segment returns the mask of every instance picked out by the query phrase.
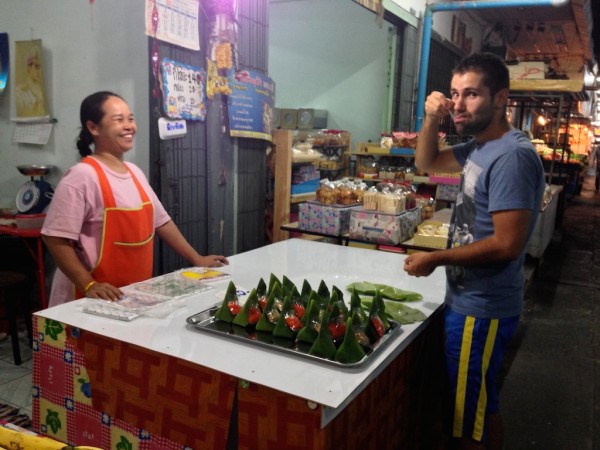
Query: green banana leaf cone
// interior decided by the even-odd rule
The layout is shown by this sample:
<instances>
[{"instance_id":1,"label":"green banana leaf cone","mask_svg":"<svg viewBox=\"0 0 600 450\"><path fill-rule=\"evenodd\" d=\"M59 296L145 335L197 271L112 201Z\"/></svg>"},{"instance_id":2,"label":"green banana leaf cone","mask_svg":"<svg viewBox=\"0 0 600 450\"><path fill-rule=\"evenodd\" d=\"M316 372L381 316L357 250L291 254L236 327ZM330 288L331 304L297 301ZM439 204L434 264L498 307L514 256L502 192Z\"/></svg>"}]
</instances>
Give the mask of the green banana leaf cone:
<instances>
[{"instance_id":1,"label":"green banana leaf cone","mask_svg":"<svg viewBox=\"0 0 600 450\"><path fill-rule=\"evenodd\" d=\"M236 315L241 311L241 307L238 300L237 291L235 284L231 281L230 281L226 292L225 297L221 305L215 313L214 317L222 322L231 323Z\"/></svg>"},{"instance_id":2,"label":"green banana leaf cone","mask_svg":"<svg viewBox=\"0 0 600 450\"><path fill-rule=\"evenodd\" d=\"M303 328L297 333L296 339L298 343L306 343L312 345L315 341L318 335L320 324L319 318L320 312L318 302L315 298L312 298L310 302L307 310L303 318Z\"/></svg>"},{"instance_id":3,"label":"green banana leaf cone","mask_svg":"<svg viewBox=\"0 0 600 450\"><path fill-rule=\"evenodd\" d=\"M352 316L356 313L361 322L361 325L366 325L368 318L367 314L362 306L362 302L360 297L356 290L357 289L352 289L350 304L350 310L349 315Z\"/></svg>"},{"instance_id":4,"label":"green banana leaf cone","mask_svg":"<svg viewBox=\"0 0 600 450\"><path fill-rule=\"evenodd\" d=\"M273 337L286 338L293 339L302 327L301 321L296 317L291 297L291 295L284 300L282 312L282 316L276 325L273 331Z\"/></svg>"},{"instance_id":5,"label":"green banana leaf cone","mask_svg":"<svg viewBox=\"0 0 600 450\"><path fill-rule=\"evenodd\" d=\"M328 325L329 323L329 312L325 311L323 315L319 332L317 338L310 349L308 354L332 360L336 352L336 348L330 333Z\"/></svg>"},{"instance_id":6,"label":"green banana leaf cone","mask_svg":"<svg viewBox=\"0 0 600 450\"><path fill-rule=\"evenodd\" d=\"M308 307L310 300L312 289L311 285L309 283L306 279L304 279L301 290L300 295L305 307Z\"/></svg>"},{"instance_id":7,"label":"green banana leaf cone","mask_svg":"<svg viewBox=\"0 0 600 450\"><path fill-rule=\"evenodd\" d=\"M334 356L334 360L344 364L351 364L359 362L367 355L358 341L352 325L352 318L348 318L346 325L346 330L343 341L337 350Z\"/></svg>"},{"instance_id":8,"label":"green banana leaf cone","mask_svg":"<svg viewBox=\"0 0 600 450\"><path fill-rule=\"evenodd\" d=\"M239 326L244 327L252 326L256 325L262 314L258 300L257 290L253 288L241 310L234 318L232 323Z\"/></svg>"},{"instance_id":9,"label":"green banana leaf cone","mask_svg":"<svg viewBox=\"0 0 600 450\"><path fill-rule=\"evenodd\" d=\"M259 282L257 285L256 290L260 307L261 307L261 311L263 311L266 305L266 303L268 299L267 287L265 282L263 278L260 278Z\"/></svg>"},{"instance_id":10,"label":"green banana leaf cone","mask_svg":"<svg viewBox=\"0 0 600 450\"><path fill-rule=\"evenodd\" d=\"M275 284L279 284L281 288L281 285L282 283L277 276L272 273L271 272L269 279L267 294L270 295L272 292L275 286Z\"/></svg>"},{"instance_id":11,"label":"green banana leaf cone","mask_svg":"<svg viewBox=\"0 0 600 450\"><path fill-rule=\"evenodd\" d=\"M322 279L318 287L317 292L319 295L323 303L320 307L322 310L328 304L331 296L331 292L324 281Z\"/></svg>"},{"instance_id":12,"label":"green banana leaf cone","mask_svg":"<svg viewBox=\"0 0 600 450\"><path fill-rule=\"evenodd\" d=\"M259 320L256 325L256 330L266 332L272 333L281 315L281 311L277 308L276 301L281 295L281 289L279 283L276 283L272 291L269 295L268 300Z\"/></svg>"}]
</instances>

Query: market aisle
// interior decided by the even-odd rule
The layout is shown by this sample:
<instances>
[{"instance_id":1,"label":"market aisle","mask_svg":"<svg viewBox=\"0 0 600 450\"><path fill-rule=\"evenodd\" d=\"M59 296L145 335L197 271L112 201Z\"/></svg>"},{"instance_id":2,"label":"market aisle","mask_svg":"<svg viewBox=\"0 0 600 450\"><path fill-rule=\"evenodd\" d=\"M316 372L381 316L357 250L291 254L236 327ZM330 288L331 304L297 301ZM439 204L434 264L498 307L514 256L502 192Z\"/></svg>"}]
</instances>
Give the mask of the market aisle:
<instances>
[{"instance_id":1,"label":"market aisle","mask_svg":"<svg viewBox=\"0 0 600 450\"><path fill-rule=\"evenodd\" d=\"M594 192L594 178L588 175L581 194L568 203L564 216L562 229L557 231L555 240L551 243L527 292L524 312L519 330L511 348L501 392L501 399L506 435L505 450L541 449L546 450L600 450L600 367L599 363L600 329L600 195ZM24 363L19 367L13 365L9 339L0 344L0 404L10 404L31 415L31 353L23 336L22 347Z\"/></svg>"},{"instance_id":2,"label":"market aisle","mask_svg":"<svg viewBox=\"0 0 600 450\"><path fill-rule=\"evenodd\" d=\"M506 435L505 450L537 449L550 450L600 450L600 348L600 195L594 192L593 172L585 177L582 193L567 204L561 227L546 251L536 274L527 292L521 324L508 358L500 396Z\"/></svg>"}]
</instances>

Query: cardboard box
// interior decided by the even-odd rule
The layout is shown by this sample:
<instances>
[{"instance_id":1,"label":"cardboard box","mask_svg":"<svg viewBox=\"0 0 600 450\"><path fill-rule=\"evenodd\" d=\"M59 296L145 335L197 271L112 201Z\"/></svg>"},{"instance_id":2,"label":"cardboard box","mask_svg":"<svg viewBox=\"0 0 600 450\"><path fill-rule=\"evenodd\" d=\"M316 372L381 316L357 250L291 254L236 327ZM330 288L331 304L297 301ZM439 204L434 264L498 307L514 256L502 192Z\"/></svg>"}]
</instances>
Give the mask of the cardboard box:
<instances>
[{"instance_id":1,"label":"cardboard box","mask_svg":"<svg viewBox=\"0 0 600 450\"><path fill-rule=\"evenodd\" d=\"M349 228L350 214L354 206L333 205L329 205L316 202L305 202L299 204L299 216L298 221L300 230L309 231L335 236L342 235L348 233Z\"/></svg>"},{"instance_id":2,"label":"cardboard box","mask_svg":"<svg viewBox=\"0 0 600 450\"><path fill-rule=\"evenodd\" d=\"M420 208L416 208L397 214L392 214L358 208L351 211L350 216L349 237L353 239L381 244L397 245L401 242L413 237L416 229L421 220L421 213Z\"/></svg>"},{"instance_id":3,"label":"cardboard box","mask_svg":"<svg viewBox=\"0 0 600 450\"><path fill-rule=\"evenodd\" d=\"M418 226L417 231L414 235L413 238L414 245L439 249L444 249L447 247L448 235L448 224L441 222L431 220L427 220Z\"/></svg>"},{"instance_id":4,"label":"cardboard box","mask_svg":"<svg viewBox=\"0 0 600 450\"><path fill-rule=\"evenodd\" d=\"M459 191L460 186L458 185L438 184L436 190L436 197L435 195L436 200L449 201L456 201Z\"/></svg>"},{"instance_id":5,"label":"cardboard box","mask_svg":"<svg viewBox=\"0 0 600 450\"><path fill-rule=\"evenodd\" d=\"M379 143L363 142L359 142L356 146L356 154L370 154L372 155L377 154L390 155L390 148L382 147Z\"/></svg>"}]
</instances>

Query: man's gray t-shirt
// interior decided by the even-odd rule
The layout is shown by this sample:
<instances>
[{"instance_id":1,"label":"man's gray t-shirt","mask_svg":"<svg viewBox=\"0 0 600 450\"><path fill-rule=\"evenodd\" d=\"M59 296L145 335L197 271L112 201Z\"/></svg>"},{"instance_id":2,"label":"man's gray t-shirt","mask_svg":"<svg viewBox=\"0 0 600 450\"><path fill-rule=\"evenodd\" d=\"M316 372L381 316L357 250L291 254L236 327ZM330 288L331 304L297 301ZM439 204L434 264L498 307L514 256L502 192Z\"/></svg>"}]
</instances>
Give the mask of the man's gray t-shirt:
<instances>
[{"instance_id":1,"label":"man's gray t-shirt","mask_svg":"<svg viewBox=\"0 0 600 450\"><path fill-rule=\"evenodd\" d=\"M464 168L461 178L461 187L450 224L449 247L464 245L490 237L494 232L492 213L505 210L529 209L533 212L528 234L528 241L532 233L540 208L545 185L543 165L531 141L520 130L511 130L498 139L478 146L474 139L453 148L454 156ZM524 248L519 257L509 262L465 267L457 266L446 266L447 281L446 304L456 312L481 318L501 318L519 315L522 309L524 281L523 268L525 253Z\"/></svg>"}]
</instances>

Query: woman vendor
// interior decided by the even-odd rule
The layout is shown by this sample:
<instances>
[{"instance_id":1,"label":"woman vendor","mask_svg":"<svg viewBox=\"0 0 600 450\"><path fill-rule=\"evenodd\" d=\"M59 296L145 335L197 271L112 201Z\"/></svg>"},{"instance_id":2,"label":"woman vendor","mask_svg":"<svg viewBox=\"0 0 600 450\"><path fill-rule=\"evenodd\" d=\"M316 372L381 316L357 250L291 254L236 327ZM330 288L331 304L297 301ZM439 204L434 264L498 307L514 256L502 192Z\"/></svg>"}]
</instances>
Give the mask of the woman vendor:
<instances>
[{"instance_id":1,"label":"woman vendor","mask_svg":"<svg viewBox=\"0 0 600 450\"><path fill-rule=\"evenodd\" d=\"M86 297L115 301L123 295L120 287L152 277L153 261L153 242L155 234L181 256L195 266L216 267L229 263L223 255L202 256L190 245L170 218L140 168L124 160L124 154L132 148L136 130L136 123L127 103L119 96L111 92L103 91L92 94L83 100L80 110L81 130L77 145L83 160L68 170L56 188L42 231L44 240L57 265L48 306L53 306L75 299Z\"/></svg>"}]
</instances>

